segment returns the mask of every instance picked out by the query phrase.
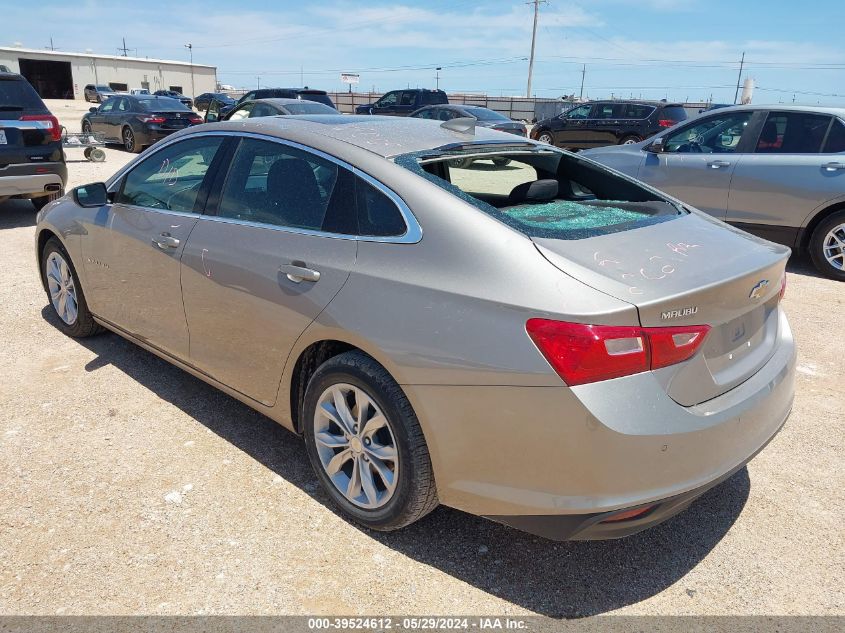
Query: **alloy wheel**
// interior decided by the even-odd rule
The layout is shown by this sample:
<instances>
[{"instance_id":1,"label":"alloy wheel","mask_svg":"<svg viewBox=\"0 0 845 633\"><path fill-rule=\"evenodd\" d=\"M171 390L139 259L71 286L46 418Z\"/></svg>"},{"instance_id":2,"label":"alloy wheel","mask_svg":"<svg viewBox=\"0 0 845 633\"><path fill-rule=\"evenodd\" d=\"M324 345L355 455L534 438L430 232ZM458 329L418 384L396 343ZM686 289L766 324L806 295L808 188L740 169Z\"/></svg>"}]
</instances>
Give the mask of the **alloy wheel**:
<instances>
[{"instance_id":1,"label":"alloy wheel","mask_svg":"<svg viewBox=\"0 0 845 633\"><path fill-rule=\"evenodd\" d=\"M376 402L360 388L343 382L328 387L319 397L313 421L316 447L322 467L337 490L351 503L359 507L371 510L379 508L388 503L396 490L399 473L398 449L390 423Z\"/></svg>"},{"instance_id":2,"label":"alloy wheel","mask_svg":"<svg viewBox=\"0 0 845 633\"><path fill-rule=\"evenodd\" d=\"M845 224L840 224L831 229L826 235L822 245L824 257L829 264L836 269L841 271L845 271Z\"/></svg>"},{"instance_id":3,"label":"alloy wheel","mask_svg":"<svg viewBox=\"0 0 845 633\"><path fill-rule=\"evenodd\" d=\"M77 292L69 266L65 259L57 252L50 252L45 264L47 281L51 302L59 318L67 325L73 325L78 317L78 303Z\"/></svg>"},{"instance_id":4,"label":"alloy wheel","mask_svg":"<svg viewBox=\"0 0 845 633\"><path fill-rule=\"evenodd\" d=\"M538 138L538 141L542 143L551 144L553 143L553 140L550 134L545 132L541 134L540 134Z\"/></svg>"},{"instance_id":5,"label":"alloy wheel","mask_svg":"<svg viewBox=\"0 0 845 633\"><path fill-rule=\"evenodd\" d=\"M134 135L131 128L126 127L123 133L124 146L127 151L133 152L135 148L135 142Z\"/></svg>"}]
</instances>

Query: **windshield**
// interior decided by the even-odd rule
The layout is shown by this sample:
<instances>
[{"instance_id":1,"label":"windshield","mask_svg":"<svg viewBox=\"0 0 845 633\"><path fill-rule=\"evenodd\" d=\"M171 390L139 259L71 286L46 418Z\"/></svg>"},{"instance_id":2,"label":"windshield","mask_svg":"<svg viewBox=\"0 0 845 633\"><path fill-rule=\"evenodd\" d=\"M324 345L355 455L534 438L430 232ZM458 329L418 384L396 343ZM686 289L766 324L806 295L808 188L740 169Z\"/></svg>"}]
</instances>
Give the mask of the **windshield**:
<instances>
[{"instance_id":1,"label":"windshield","mask_svg":"<svg viewBox=\"0 0 845 633\"><path fill-rule=\"evenodd\" d=\"M489 109L481 107L464 107L463 110L477 119L483 121L510 121L509 118L499 113Z\"/></svg>"},{"instance_id":2,"label":"windshield","mask_svg":"<svg viewBox=\"0 0 845 633\"><path fill-rule=\"evenodd\" d=\"M611 173L601 166L551 148L497 150L488 146L475 149L470 144L459 151L432 151L401 155L396 159L396 163L418 174L470 204L530 237L571 240L624 231L673 219L686 212L682 208L631 180Z\"/></svg>"}]
</instances>

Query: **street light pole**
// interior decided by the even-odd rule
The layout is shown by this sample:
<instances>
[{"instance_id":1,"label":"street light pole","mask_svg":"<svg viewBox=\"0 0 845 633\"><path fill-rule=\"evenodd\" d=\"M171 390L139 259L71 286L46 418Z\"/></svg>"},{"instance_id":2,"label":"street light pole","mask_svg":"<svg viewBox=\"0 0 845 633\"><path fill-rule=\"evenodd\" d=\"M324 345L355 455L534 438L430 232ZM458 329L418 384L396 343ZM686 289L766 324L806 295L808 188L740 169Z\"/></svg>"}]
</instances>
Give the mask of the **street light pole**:
<instances>
[{"instance_id":1,"label":"street light pole","mask_svg":"<svg viewBox=\"0 0 845 633\"><path fill-rule=\"evenodd\" d=\"M191 84L192 92L191 97L192 99L196 97L195 87L194 82L194 73L192 57L192 45L193 44L189 43L184 46L189 50L190 60Z\"/></svg>"}]
</instances>

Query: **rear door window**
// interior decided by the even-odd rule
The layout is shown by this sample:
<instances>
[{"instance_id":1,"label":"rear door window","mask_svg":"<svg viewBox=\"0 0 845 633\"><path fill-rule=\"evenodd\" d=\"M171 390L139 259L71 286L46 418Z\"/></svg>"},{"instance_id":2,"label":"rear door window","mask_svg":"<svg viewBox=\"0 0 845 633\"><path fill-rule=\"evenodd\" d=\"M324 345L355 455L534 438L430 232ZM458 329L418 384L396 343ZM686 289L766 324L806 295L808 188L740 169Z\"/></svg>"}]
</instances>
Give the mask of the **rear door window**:
<instances>
[{"instance_id":1,"label":"rear door window","mask_svg":"<svg viewBox=\"0 0 845 633\"><path fill-rule=\"evenodd\" d=\"M667 136L664 145L664 152L679 153L735 153L745 133L753 113L749 111L744 111L710 116L689 125L674 133Z\"/></svg>"},{"instance_id":2,"label":"rear door window","mask_svg":"<svg viewBox=\"0 0 845 633\"><path fill-rule=\"evenodd\" d=\"M845 152L845 125L841 120L835 119L831 127L826 140L823 151L825 153L838 153Z\"/></svg>"},{"instance_id":3,"label":"rear door window","mask_svg":"<svg viewBox=\"0 0 845 633\"><path fill-rule=\"evenodd\" d=\"M761 131L756 148L756 153L810 154L821 152L821 146L831 122L831 116L800 112L770 112Z\"/></svg>"},{"instance_id":4,"label":"rear door window","mask_svg":"<svg viewBox=\"0 0 845 633\"><path fill-rule=\"evenodd\" d=\"M404 91L401 95L399 105L409 106L414 104L415 100L416 93L412 91Z\"/></svg>"},{"instance_id":5,"label":"rear door window","mask_svg":"<svg viewBox=\"0 0 845 633\"><path fill-rule=\"evenodd\" d=\"M221 194L217 216L284 227L322 231L330 202L333 197L341 168L336 164L304 151L279 143L250 138L242 139L234 157ZM348 196L339 197L348 200Z\"/></svg>"}]
</instances>

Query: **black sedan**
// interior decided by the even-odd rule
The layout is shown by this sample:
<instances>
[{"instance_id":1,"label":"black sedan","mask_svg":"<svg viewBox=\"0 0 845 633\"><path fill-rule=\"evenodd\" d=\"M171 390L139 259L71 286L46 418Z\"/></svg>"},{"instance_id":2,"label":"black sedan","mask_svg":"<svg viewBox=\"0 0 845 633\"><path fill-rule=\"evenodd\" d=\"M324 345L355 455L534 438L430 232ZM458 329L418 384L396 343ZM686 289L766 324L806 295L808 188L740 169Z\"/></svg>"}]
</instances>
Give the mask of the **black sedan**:
<instances>
[{"instance_id":1,"label":"black sedan","mask_svg":"<svg viewBox=\"0 0 845 633\"><path fill-rule=\"evenodd\" d=\"M219 101L221 105L232 106L236 104L236 100L224 93L212 93L204 93L196 97L194 101L194 104L197 110L201 112L209 108L213 100Z\"/></svg>"},{"instance_id":2,"label":"black sedan","mask_svg":"<svg viewBox=\"0 0 845 633\"><path fill-rule=\"evenodd\" d=\"M83 117L81 126L84 133L103 133L106 142L121 143L128 152L137 152L174 132L203 122L202 118L180 102L171 98L152 95L121 95L110 98L97 108L92 107Z\"/></svg>"},{"instance_id":3,"label":"black sedan","mask_svg":"<svg viewBox=\"0 0 845 633\"><path fill-rule=\"evenodd\" d=\"M334 108L318 102L297 99L283 98L269 98L243 102L229 112L221 115L213 109L206 112L205 121L210 122L283 115L309 115L322 114L337 115L338 111Z\"/></svg>"},{"instance_id":4,"label":"black sedan","mask_svg":"<svg viewBox=\"0 0 845 633\"><path fill-rule=\"evenodd\" d=\"M171 90L160 90L153 92L154 96L167 97L178 100L179 101L189 108L193 108L193 101L191 98L184 95L178 92Z\"/></svg>"}]
</instances>

